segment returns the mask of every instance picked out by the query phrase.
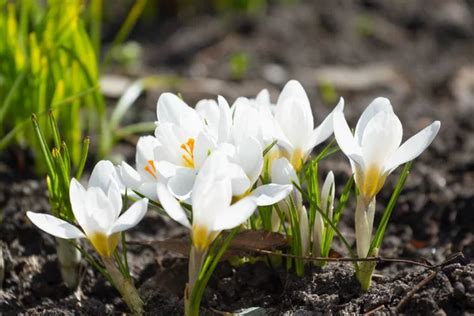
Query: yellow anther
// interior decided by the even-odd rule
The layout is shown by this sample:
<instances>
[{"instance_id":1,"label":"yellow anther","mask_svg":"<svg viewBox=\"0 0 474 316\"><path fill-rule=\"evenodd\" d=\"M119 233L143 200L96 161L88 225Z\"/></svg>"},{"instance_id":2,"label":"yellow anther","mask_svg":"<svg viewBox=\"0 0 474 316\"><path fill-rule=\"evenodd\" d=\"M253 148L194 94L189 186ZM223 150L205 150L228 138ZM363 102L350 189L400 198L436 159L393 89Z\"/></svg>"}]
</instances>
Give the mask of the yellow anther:
<instances>
[{"instance_id":1,"label":"yellow anther","mask_svg":"<svg viewBox=\"0 0 474 316\"><path fill-rule=\"evenodd\" d=\"M145 166L144 169L147 172L152 176L156 178L156 174L157 170L156 168L153 160L148 160L148 165Z\"/></svg>"},{"instance_id":2,"label":"yellow anther","mask_svg":"<svg viewBox=\"0 0 474 316\"><path fill-rule=\"evenodd\" d=\"M185 166L190 168L194 168L194 145L195 141L193 138L189 138L186 143L183 144L179 147L184 150L185 153L182 156L184 163Z\"/></svg>"}]
</instances>

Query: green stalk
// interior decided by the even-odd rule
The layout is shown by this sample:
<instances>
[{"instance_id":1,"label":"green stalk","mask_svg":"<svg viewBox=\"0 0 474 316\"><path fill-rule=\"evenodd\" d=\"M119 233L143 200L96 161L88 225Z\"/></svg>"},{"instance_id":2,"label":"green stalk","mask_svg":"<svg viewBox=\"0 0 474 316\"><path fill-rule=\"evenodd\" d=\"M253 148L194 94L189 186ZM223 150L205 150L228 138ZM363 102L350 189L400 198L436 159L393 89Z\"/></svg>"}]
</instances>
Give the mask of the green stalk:
<instances>
[{"instance_id":1,"label":"green stalk","mask_svg":"<svg viewBox=\"0 0 474 316\"><path fill-rule=\"evenodd\" d=\"M355 226L356 242L358 258L365 258L370 255L369 253L372 231L375 208L375 196L371 201L367 202L361 194L357 198L357 203L355 215ZM372 275L376 265L376 262L361 262L356 265L356 276L361 286L362 291L365 292L370 288Z\"/></svg>"},{"instance_id":2,"label":"green stalk","mask_svg":"<svg viewBox=\"0 0 474 316\"><path fill-rule=\"evenodd\" d=\"M387 206L385 210L380 223L373 239L370 243L373 225L373 220L375 209L375 198L369 204L362 202L362 198L360 195L358 198L355 221L356 221L356 233L357 245L359 257L363 258L367 256L377 256L379 251L386 228L392 212L410 171L413 162L409 162L405 166L401 174ZM362 291L366 292L370 288L372 276L377 262L369 262L365 261L356 265L356 276L361 286ZM361 211L365 208L364 212Z\"/></svg>"},{"instance_id":3,"label":"green stalk","mask_svg":"<svg viewBox=\"0 0 474 316\"><path fill-rule=\"evenodd\" d=\"M189 304L187 308L185 304L186 316L195 316L199 315L199 309L203 294L208 282L218 263L223 255L230 245L232 240L238 232L240 228L236 226L229 234L225 239L216 254L210 253L211 259L208 265L204 264L204 270L199 272L199 277L195 282L192 288L188 287L187 288L188 293L191 293L189 299ZM195 263L190 260L190 264ZM202 256L202 250L201 253Z\"/></svg>"},{"instance_id":4,"label":"green stalk","mask_svg":"<svg viewBox=\"0 0 474 316\"><path fill-rule=\"evenodd\" d=\"M102 261L111 279L114 286L121 294L123 299L129 308L133 315L143 315L144 311L143 306L145 305L141 299L137 290L130 279L125 277L119 270L116 265L112 257L101 257Z\"/></svg>"}]
</instances>

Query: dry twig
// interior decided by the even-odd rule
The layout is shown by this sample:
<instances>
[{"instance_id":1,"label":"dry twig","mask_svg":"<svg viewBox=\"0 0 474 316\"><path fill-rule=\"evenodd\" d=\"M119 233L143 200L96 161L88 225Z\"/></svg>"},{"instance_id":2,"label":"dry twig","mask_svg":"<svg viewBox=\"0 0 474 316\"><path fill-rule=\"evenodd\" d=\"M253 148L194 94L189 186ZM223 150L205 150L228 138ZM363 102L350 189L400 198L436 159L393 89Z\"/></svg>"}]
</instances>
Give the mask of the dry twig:
<instances>
[{"instance_id":1,"label":"dry twig","mask_svg":"<svg viewBox=\"0 0 474 316\"><path fill-rule=\"evenodd\" d=\"M395 309L397 314L398 313L402 311L402 310L408 302L413 296L413 295L437 276L438 271L433 271L425 278L416 285L412 290L407 293L397 305Z\"/></svg>"}]
</instances>

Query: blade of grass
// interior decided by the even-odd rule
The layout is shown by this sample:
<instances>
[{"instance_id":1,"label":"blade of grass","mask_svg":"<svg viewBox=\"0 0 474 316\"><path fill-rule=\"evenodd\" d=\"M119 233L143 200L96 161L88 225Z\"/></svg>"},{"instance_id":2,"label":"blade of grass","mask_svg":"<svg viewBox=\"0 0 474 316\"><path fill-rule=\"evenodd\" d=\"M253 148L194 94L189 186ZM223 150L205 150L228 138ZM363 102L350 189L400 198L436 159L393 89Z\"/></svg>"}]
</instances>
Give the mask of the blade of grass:
<instances>
[{"instance_id":1,"label":"blade of grass","mask_svg":"<svg viewBox=\"0 0 474 316\"><path fill-rule=\"evenodd\" d=\"M90 141L89 137L87 137L83 140L83 144L81 152L81 156L77 169L76 173L75 178L79 181L82 176L83 171L87 160L88 153L90 142Z\"/></svg>"},{"instance_id":2,"label":"blade of grass","mask_svg":"<svg viewBox=\"0 0 474 316\"><path fill-rule=\"evenodd\" d=\"M34 113L31 118L33 124L34 130L42 152L45 159L45 162L47 166L48 173L53 180L56 176L57 176L55 170L53 162L53 157L50 152L48 146L44 137L39 127L38 120L37 122L37 117Z\"/></svg>"}]
</instances>

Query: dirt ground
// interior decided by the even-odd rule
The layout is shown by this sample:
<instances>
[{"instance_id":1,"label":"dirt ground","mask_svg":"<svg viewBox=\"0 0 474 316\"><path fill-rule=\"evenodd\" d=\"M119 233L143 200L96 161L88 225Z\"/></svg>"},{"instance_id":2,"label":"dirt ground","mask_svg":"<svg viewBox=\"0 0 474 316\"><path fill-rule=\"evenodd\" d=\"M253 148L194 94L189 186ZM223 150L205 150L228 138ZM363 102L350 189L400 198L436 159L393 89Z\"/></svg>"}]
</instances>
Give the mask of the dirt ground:
<instances>
[{"instance_id":1,"label":"dirt ground","mask_svg":"<svg viewBox=\"0 0 474 316\"><path fill-rule=\"evenodd\" d=\"M293 78L302 81L312 101L316 123L320 122L341 95L346 99L346 117L354 123L365 106L376 96L387 96L404 125L405 139L436 119L442 122L440 133L427 151L416 161L392 217L381 251L383 257L426 260L434 264L441 264L458 252L464 253L434 271L408 264L394 263L379 263L373 285L367 294L361 294L351 264L331 263L323 268L308 267L305 277L301 279L281 268L271 268L262 262L235 267L227 263L220 263L203 298L202 313L212 315L260 306L252 315L310 315L320 312L378 313L383 312L430 315L435 313L453 315L474 313L474 40L474 1L369 1L299 1L293 4L272 3L262 14L252 17L226 18L203 14L188 20L165 19L155 26L140 25L132 37L143 45L144 57L143 66L135 71L137 76L153 73L178 75L182 80L172 88L192 104L200 98L221 94L231 100L240 95L253 96L262 88L269 88L275 102L278 91L286 81ZM128 312L117 293L89 266L85 266L79 291L70 292L62 283L58 272L53 238L32 226L25 216L27 210L44 212L49 209L45 183L28 170L17 172L19 157L14 151L3 153L0 160L0 208L4 214L0 224L0 234L5 262L5 276L0 295L0 314L111 314ZM130 262L133 275L146 303L146 311L151 315L182 315L182 295L186 278L186 259L179 255L154 247L130 245ZM130 233L128 240L149 241L185 236L185 231L174 223L152 212ZM334 169L337 184L342 185L350 175L350 167L341 153L322 164L323 173ZM156 100L161 90L148 92L131 117L137 120L154 120ZM234 53L244 53L249 59L244 80L236 80L228 64ZM352 206L348 205L340 224L342 232L353 242ZM378 200L381 207L387 202L396 179L396 172L388 181ZM122 143L115 151L130 159L133 147ZM345 253L336 240L334 250Z\"/></svg>"}]
</instances>

